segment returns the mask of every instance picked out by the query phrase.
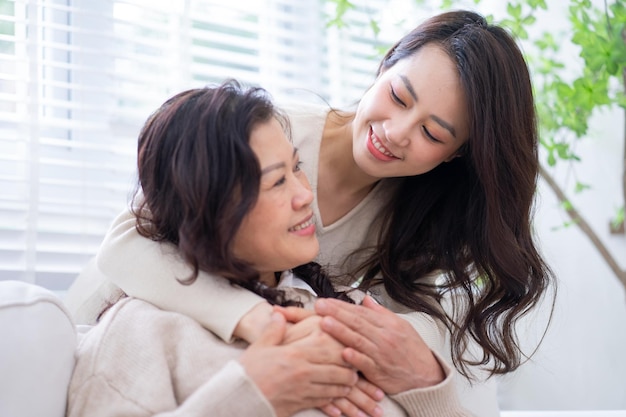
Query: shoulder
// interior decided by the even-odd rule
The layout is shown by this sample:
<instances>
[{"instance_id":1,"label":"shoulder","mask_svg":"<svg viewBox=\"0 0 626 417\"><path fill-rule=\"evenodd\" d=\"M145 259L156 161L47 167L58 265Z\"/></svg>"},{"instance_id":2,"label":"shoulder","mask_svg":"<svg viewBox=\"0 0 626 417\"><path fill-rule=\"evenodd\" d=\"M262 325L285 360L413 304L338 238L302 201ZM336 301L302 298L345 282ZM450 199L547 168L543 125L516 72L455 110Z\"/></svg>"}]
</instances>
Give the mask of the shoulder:
<instances>
[{"instance_id":1,"label":"shoulder","mask_svg":"<svg viewBox=\"0 0 626 417\"><path fill-rule=\"evenodd\" d=\"M309 168L317 167L317 159L328 112L331 110L329 106L320 104L290 102L277 106L282 110L289 120L291 141L298 150L306 163L312 166ZM316 171L308 171L309 180L317 178Z\"/></svg>"},{"instance_id":2,"label":"shoulder","mask_svg":"<svg viewBox=\"0 0 626 417\"><path fill-rule=\"evenodd\" d=\"M126 381L118 376L122 374L132 374L154 379L154 383L170 379L164 373L177 363L182 363L202 352L213 351L217 345L225 344L194 320L182 314L162 310L147 302L129 297L121 300L103 314L101 321L85 334L77 348L76 381L94 376L106 379L119 388L123 388Z\"/></svg>"},{"instance_id":3,"label":"shoulder","mask_svg":"<svg viewBox=\"0 0 626 417\"><path fill-rule=\"evenodd\" d=\"M321 103L302 102L292 101L286 101L278 103L278 108L289 118L292 129L296 130L304 126L321 126L322 128L328 114L331 109L329 105Z\"/></svg>"},{"instance_id":4,"label":"shoulder","mask_svg":"<svg viewBox=\"0 0 626 417\"><path fill-rule=\"evenodd\" d=\"M148 302L132 297L127 297L115 304L110 311L105 313L103 317L103 323L116 328L116 331L124 330L136 334L145 334L147 332L153 333L152 336L157 337L163 330L177 333L202 330L201 325L191 318L185 315L171 311L163 310Z\"/></svg>"},{"instance_id":5,"label":"shoulder","mask_svg":"<svg viewBox=\"0 0 626 417\"><path fill-rule=\"evenodd\" d=\"M132 297L128 297L120 300L102 315L101 321L84 336L78 351L90 355L99 356L102 361L104 356L112 360L120 355L124 356L128 354L132 357L135 352L144 352L147 356L149 351L161 351L175 348L180 343L191 338L202 338L217 339L214 335L202 328L202 326L190 317L174 312L162 310L147 302Z\"/></svg>"}]
</instances>

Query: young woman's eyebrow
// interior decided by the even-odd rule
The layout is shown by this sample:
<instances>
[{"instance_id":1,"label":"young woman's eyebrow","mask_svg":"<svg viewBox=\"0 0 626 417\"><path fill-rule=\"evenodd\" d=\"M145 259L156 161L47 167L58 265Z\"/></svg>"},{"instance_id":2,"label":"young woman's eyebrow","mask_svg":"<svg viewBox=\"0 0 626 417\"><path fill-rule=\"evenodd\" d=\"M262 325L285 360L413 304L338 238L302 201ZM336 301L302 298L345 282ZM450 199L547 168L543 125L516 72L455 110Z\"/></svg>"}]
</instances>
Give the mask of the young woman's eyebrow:
<instances>
[{"instance_id":1,"label":"young woman's eyebrow","mask_svg":"<svg viewBox=\"0 0 626 417\"><path fill-rule=\"evenodd\" d=\"M452 136L456 138L456 133L454 127L450 124L437 116L432 115L429 117L442 127L450 132ZM399 76L409 93L415 101L418 101L418 97L409 80L405 75L399 75Z\"/></svg>"},{"instance_id":2,"label":"young woman's eyebrow","mask_svg":"<svg viewBox=\"0 0 626 417\"><path fill-rule=\"evenodd\" d=\"M403 82L405 86L409 93L415 101L418 101L418 97L409 80L405 75L399 75L400 78Z\"/></svg>"},{"instance_id":3,"label":"young woman's eyebrow","mask_svg":"<svg viewBox=\"0 0 626 417\"><path fill-rule=\"evenodd\" d=\"M442 127L450 132L453 137L456 138L456 133L454 128L452 125L435 115L432 115L429 117Z\"/></svg>"}]
</instances>

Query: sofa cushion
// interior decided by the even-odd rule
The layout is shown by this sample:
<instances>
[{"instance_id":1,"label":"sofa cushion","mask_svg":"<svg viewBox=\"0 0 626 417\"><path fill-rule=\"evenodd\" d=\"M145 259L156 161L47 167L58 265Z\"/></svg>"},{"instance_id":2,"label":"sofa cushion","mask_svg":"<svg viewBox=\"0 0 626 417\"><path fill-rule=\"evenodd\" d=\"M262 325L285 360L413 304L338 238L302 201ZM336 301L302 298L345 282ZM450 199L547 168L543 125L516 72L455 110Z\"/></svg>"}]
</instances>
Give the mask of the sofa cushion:
<instances>
[{"instance_id":1,"label":"sofa cushion","mask_svg":"<svg viewBox=\"0 0 626 417\"><path fill-rule=\"evenodd\" d=\"M50 291L36 285L18 281L0 281L0 416L23 417L39 416L52 417L63 417L65 414L67 390L75 362L74 356L77 342L75 328L71 319L60 298Z\"/></svg>"}]
</instances>

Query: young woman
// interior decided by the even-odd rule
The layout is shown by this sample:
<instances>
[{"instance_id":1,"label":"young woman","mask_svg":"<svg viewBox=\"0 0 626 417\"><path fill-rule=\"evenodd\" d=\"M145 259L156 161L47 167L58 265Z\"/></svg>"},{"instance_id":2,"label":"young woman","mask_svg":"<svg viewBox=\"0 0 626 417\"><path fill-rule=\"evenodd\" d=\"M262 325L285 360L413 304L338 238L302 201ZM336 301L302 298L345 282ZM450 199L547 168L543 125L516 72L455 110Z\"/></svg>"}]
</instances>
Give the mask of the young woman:
<instances>
[{"instance_id":1,"label":"young woman","mask_svg":"<svg viewBox=\"0 0 626 417\"><path fill-rule=\"evenodd\" d=\"M519 367L522 356L515 337L515 322L538 303L553 277L538 251L532 235L531 218L538 166L536 122L531 84L527 66L515 41L503 28L488 24L482 16L468 11L453 11L430 18L396 43L382 60L375 81L352 112L300 106L286 109L292 123L294 145L298 148L317 200L313 204L321 250L316 260L330 271L336 284L357 283L373 292L388 310L368 301L362 305L328 302L318 305L316 312L324 316L323 329L349 347L343 357L371 381L389 393L437 383L443 376L430 351L447 351L459 371L473 375L478 365L489 373L507 373ZM255 341L259 321L269 320L269 308L260 297L238 296L232 316L218 320L213 308L234 299L208 286L203 292L175 286L166 272L178 267L158 256L163 247L136 234L129 214L122 214L114 223L96 260L99 268L111 281L129 294L193 317L227 341L233 336ZM84 313L99 299L110 297L103 291L80 297ZM480 415L498 415L494 394L477 409ZM134 272L147 269L156 272L150 280L139 280ZM132 259L144 254L144 262L114 263L121 256ZM415 330L391 312L408 313ZM473 402L471 389L462 401Z\"/></svg>"}]
</instances>

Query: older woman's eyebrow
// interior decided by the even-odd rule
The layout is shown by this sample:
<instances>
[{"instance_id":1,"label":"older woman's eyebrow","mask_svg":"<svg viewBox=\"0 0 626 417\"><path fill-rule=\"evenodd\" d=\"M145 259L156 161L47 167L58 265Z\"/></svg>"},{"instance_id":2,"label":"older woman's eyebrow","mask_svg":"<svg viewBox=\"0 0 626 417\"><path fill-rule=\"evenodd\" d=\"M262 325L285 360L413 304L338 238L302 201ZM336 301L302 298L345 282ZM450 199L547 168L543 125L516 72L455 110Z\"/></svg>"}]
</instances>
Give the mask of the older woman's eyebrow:
<instances>
[{"instance_id":1,"label":"older woman's eyebrow","mask_svg":"<svg viewBox=\"0 0 626 417\"><path fill-rule=\"evenodd\" d=\"M261 170L261 175L263 175L273 170L284 168L287 166L284 162L279 162L274 164L273 164L266 167ZM298 149L294 147L294 152L293 150L292 158L296 156Z\"/></svg>"}]
</instances>

